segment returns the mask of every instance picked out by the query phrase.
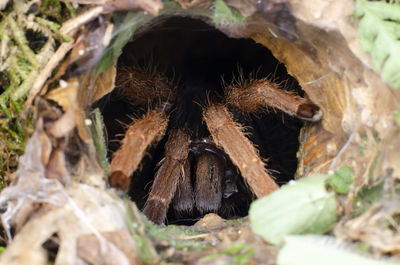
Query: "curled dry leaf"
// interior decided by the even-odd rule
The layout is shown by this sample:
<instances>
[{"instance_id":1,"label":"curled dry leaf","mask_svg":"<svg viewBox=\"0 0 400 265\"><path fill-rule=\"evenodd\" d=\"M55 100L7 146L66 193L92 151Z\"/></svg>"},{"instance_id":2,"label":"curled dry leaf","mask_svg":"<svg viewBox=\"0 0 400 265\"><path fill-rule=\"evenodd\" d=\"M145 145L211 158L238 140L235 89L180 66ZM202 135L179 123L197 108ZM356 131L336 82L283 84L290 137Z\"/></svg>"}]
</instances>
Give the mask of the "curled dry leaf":
<instances>
[{"instance_id":1,"label":"curled dry leaf","mask_svg":"<svg viewBox=\"0 0 400 265\"><path fill-rule=\"evenodd\" d=\"M130 262L130 257L135 257L138 255L133 253L125 254L127 250L126 246L120 250L115 242L117 235L123 231L127 234L130 233L126 230L125 217L125 207L122 201L112 196L103 190L97 189L84 184L80 184L68 189L60 188L57 193L63 200L55 206L51 206L51 210L39 217L30 219L28 222L14 238L0 258L0 264L33 264L31 265L47 264L46 254L43 248L43 243L50 239L52 235L57 234L59 239L59 246L56 258L56 264L80 264L83 260L89 260L91 254L79 252L79 258L76 251L78 244L79 238L83 235L93 234L98 241L99 249L98 255L104 257L108 255L113 257L115 264L135 264L135 259ZM111 237L102 235L102 231L115 231L119 231L114 234L110 232ZM30 257L35 257L34 261L26 262ZM131 242L130 242L130 250L135 250ZM39 211L46 211L46 205ZM44 195L50 195L43 191ZM51 204L55 201L49 201ZM84 240L86 237L79 239Z\"/></svg>"},{"instance_id":2,"label":"curled dry leaf","mask_svg":"<svg viewBox=\"0 0 400 265\"><path fill-rule=\"evenodd\" d=\"M73 76L81 74L91 69L98 61L101 57L103 53L104 49L108 44L110 40L111 31L110 28L112 29L112 24L105 22L103 18L100 16L89 23L85 25L84 30L78 38L68 58L58 72L56 76L61 76L66 72L68 76Z\"/></svg>"},{"instance_id":3,"label":"curled dry leaf","mask_svg":"<svg viewBox=\"0 0 400 265\"><path fill-rule=\"evenodd\" d=\"M0 264L47 264L47 255L43 248L43 243L47 242L53 235L57 235L59 239L59 246L55 264L79 264L81 259L88 260L84 252L77 256L76 249L79 237L84 234L94 234L98 242L100 256L110 255L117 264L135 264L135 252L127 254L127 245L132 252L135 245L124 240L122 236L112 235L110 239L102 235L101 231L125 230L127 235L128 233L125 222L125 207L122 201L101 189L82 184L65 187L61 183L60 174L69 178L69 172L65 166L64 152L66 137L57 138L48 132L62 120L63 114L56 108L49 107L38 102L39 116L35 132L27 144L25 154L20 159L19 167L14 182L1 193L0 200L0 205L7 210L1 214L1 220L9 239L13 238L10 231L17 233L14 238L0 258ZM113 241L117 236L124 244L124 248ZM52 174L56 174L56 178L49 178Z\"/></svg>"},{"instance_id":4,"label":"curled dry leaf","mask_svg":"<svg viewBox=\"0 0 400 265\"><path fill-rule=\"evenodd\" d=\"M91 104L98 100L113 90L115 86L116 69L113 64L112 66L111 66L107 69L99 74L95 82L94 92L92 96L88 99L90 104Z\"/></svg>"},{"instance_id":5,"label":"curled dry leaf","mask_svg":"<svg viewBox=\"0 0 400 265\"><path fill-rule=\"evenodd\" d=\"M36 129L25 148L25 154L20 157L19 167L15 175L15 179L11 185L2 191L0 198L0 204L7 209L1 216L3 226L9 239L11 238L11 226L21 227L29 218L35 208L30 206L33 203L39 203L50 202L54 204L59 204L65 200L59 192L62 186L57 180L46 178L47 171L46 167L51 159L52 147L50 139L45 132L43 126L43 120L39 119L36 125Z\"/></svg>"}]
</instances>

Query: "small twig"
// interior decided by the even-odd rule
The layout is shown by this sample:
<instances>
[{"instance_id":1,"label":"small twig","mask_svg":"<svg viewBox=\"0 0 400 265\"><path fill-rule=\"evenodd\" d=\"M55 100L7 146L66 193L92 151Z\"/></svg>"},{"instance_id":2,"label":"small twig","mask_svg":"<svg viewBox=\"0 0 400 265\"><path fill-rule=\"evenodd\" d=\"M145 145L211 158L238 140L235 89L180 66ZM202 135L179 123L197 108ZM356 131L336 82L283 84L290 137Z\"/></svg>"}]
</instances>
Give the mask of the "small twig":
<instances>
[{"instance_id":1,"label":"small twig","mask_svg":"<svg viewBox=\"0 0 400 265\"><path fill-rule=\"evenodd\" d=\"M197 234L199 235L186 236L182 236L178 235L174 236L175 239L182 240L188 240L199 239L204 238L211 235L207 234Z\"/></svg>"},{"instance_id":2,"label":"small twig","mask_svg":"<svg viewBox=\"0 0 400 265\"><path fill-rule=\"evenodd\" d=\"M74 35L75 32L83 25L99 16L104 11L104 7L102 6L97 6L93 8L92 8L76 17L69 20L64 23L63 24L60 30L62 34Z\"/></svg>"},{"instance_id":3,"label":"small twig","mask_svg":"<svg viewBox=\"0 0 400 265\"><path fill-rule=\"evenodd\" d=\"M350 136L346 142L340 150L332 161L332 162L328 170L328 172L330 172L335 168L337 163L339 159L344 153L350 145L354 137L356 132L354 131L353 130Z\"/></svg>"},{"instance_id":4,"label":"small twig","mask_svg":"<svg viewBox=\"0 0 400 265\"><path fill-rule=\"evenodd\" d=\"M107 13L117 11L128 11L137 9L142 10L149 13L154 16L158 15L159 11L163 8L163 4L162 3L155 0L129 0L131 1L123 0L111 0L113 1L108 0L104 5L104 11Z\"/></svg>"},{"instance_id":5,"label":"small twig","mask_svg":"<svg viewBox=\"0 0 400 265\"><path fill-rule=\"evenodd\" d=\"M26 116L28 112L33 101L33 100L40 91L42 87L45 82L49 77L54 69L58 65L60 61L68 52L74 46L74 42L67 42L69 43L64 43L59 47L55 53L51 58L46 65L42 70L40 74L35 80L31 89L30 88L30 93L28 98L25 104L25 111L22 116Z\"/></svg>"}]
</instances>

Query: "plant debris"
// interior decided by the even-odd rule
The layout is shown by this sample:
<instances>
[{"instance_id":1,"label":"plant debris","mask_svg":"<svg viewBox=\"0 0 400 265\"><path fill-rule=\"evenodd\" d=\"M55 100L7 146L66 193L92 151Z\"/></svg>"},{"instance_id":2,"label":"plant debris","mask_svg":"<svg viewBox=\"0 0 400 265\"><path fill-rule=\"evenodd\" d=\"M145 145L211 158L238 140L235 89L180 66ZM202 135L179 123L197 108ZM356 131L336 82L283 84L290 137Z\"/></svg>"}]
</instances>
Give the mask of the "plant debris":
<instances>
[{"instance_id":1,"label":"plant debris","mask_svg":"<svg viewBox=\"0 0 400 265\"><path fill-rule=\"evenodd\" d=\"M172 0L161 2L153 0L51 0L45 1L0 1L0 170L2 191L0 195L1 219L7 248L0 248L0 264L233 264L358 264L398 264L400 240L398 195L400 187L399 126L400 93L390 88L399 88L397 55L400 50L396 31L400 20L398 2L360 0L354 1L242 0ZM158 226L150 222L139 212L134 203L120 197L118 191L108 188L106 177L110 169L107 158L107 140L99 110L90 113L92 104L113 90L116 73L115 63L125 45L142 30L160 23L168 16L192 17L205 21L230 37L249 38L268 48L298 82L309 98L319 106L324 113L323 122L303 127L300 140L298 180L253 203L248 218L225 220L215 214L208 214L191 227ZM330 233L330 236L290 236L290 234ZM371 56L362 52L359 43ZM354 37L360 29L360 39ZM359 255L359 249L364 249L364 255Z\"/></svg>"}]
</instances>

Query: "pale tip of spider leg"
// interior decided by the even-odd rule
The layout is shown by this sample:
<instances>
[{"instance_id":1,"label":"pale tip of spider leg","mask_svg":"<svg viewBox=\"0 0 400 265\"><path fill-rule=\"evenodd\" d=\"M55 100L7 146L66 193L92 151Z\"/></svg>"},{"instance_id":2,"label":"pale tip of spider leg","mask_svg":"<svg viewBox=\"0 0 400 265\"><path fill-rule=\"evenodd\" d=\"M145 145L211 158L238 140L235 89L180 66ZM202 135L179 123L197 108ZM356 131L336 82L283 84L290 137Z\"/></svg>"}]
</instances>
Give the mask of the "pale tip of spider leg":
<instances>
[{"instance_id":1,"label":"pale tip of spider leg","mask_svg":"<svg viewBox=\"0 0 400 265\"><path fill-rule=\"evenodd\" d=\"M166 217L167 212L167 208L163 202L157 200L151 199L146 202L145 208L143 210L144 215L151 221L156 224L161 225L164 221Z\"/></svg>"},{"instance_id":2,"label":"pale tip of spider leg","mask_svg":"<svg viewBox=\"0 0 400 265\"><path fill-rule=\"evenodd\" d=\"M312 103L304 103L299 106L297 110L296 116L301 119L304 120L312 122L316 122L322 119L323 113L321 109L316 105Z\"/></svg>"},{"instance_id":3,"label":"pale tip of spider leg","mask_svg":"<svg viewBox=\"0 0 400 265\"><path fill-rule=\"evenodd\" d=\"M120 189L125 192L128 192L130 185L130 177L125 175L123 172L119 171L114 171L113 173L112 171L108 179L109 181L110 186L115 188Z\"/></svg>"},{"instance_id":4,"label":"pale tip of spider leg","mask_svg":"<svg viewBox=\"0 0 400 265\"><path fill-rule=\"evenodd\" d=\"M315 113L311 121L316 122L321 120L323 115L323 111L320 109L316 112L318 113Z\"/></svg>"}]
</instances>

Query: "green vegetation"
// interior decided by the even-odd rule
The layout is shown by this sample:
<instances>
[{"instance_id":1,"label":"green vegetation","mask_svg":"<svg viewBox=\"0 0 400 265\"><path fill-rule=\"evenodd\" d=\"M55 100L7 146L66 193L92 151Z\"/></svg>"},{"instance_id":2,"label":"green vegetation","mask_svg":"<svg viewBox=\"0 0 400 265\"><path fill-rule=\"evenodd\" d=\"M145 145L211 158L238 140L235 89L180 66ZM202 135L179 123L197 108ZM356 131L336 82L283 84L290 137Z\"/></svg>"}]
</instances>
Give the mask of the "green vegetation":
<instances>
[{"instance_id":1,"label":"green vegetation","mask_svg":"<svg viewBox=\"0 0 400 265\"><path fill-rule=\"evenodd\" d=\"M399 89L400 87L400 62L398 59L400 55L400 4L397 2L391 4L380 1L357 0L355 13L353 14L360 19L359 30L359 36L360 42L364 50L370 52L373 63L373 67L380 73L383 80L388 83L394 88Z\"/></svg>"},{"instance_id":2,"label":"green vegetation","mask_svg":"<svg viewBox=\"0 0 400 265\"><path fill-rule=\"evenodd\" d=\"M253 202L250 208L249 213L252 229L255 233L261 236L270 243L276 245L283 245L284 236L294 234L323 234L331 230L336 220L337 202L336 203L335 193L327 191L326 187L326 182L329 176L327 175L318 174L302 178L295 182L290 182L268 196L264 197Z\"/></svg>"},{"instance_id":3,"label":"green vegetation","mask_svg":"<svg viewBox=\"0 0 400 265\"><path fill-rule=\"evenodd\" d=\"M327 183L336 193L341 194L345 194L349 192L351 184L353 183L354 173L352 169L347 166L343 166L338 170L327 180Z\"/></svg>"},{"instance_id":4,"label":"green vegetation","mask_svg":"<svg viewBox=\"0 0 400 265\"><path fill-rule=\"evenodd\" d=\"M0 157L1 187L8 181L7 176L16 169L18 158L24 151L25 141L33 130L32 115L24 113L25 118L22 119L24 103L35 80L39 75L40 71L52 56L59 45L63 42L72 40L72 38L60 32L60 24L73 15L67 5L58 0L49 0L43 1L39 4L32 1L16 0L9 3L5 9L0 11L0 40L2 44L0 55Z\"/></svg>"}]
</instances>

